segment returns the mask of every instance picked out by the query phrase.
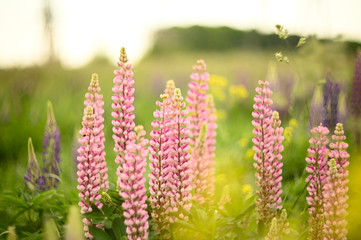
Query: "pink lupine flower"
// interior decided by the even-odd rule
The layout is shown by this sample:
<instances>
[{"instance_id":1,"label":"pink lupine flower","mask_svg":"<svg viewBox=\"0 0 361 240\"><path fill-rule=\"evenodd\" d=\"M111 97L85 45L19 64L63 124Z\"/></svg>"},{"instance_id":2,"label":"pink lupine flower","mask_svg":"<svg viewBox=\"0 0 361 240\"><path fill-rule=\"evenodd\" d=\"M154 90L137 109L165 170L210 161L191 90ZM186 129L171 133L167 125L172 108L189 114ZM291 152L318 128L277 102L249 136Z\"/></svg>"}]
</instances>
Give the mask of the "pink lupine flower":
<instances>
[{"instance_id":1,"label":"pink lupine flower","mask_svg":"<svg viewBox=\"0 0 361 240\"><path fill-rule=\"evenodd\" d=\"M271 190L271 195L273 196L272 207L275 209L282 209L281 203L282 203L281 195L282 193L282 166L283 166L281 153L284 149L282 143L284 139L283 135L283 128L279 125L281 125L281 120L279 120L279 113L275 110L272 115L272 124L274 140L273 150L274 154L274 160L270 163L271 169L270 176L272 176L270 180Z\"/></svg>"},{"instance_id":2,"label":"pink lupine flower","mask_svg":"<svg viewBox=\"0 0 361 240\"><path fill-rule=\"evenodd\" d=\"M98 135L97 137L99 138L98 147L100 150L99 154L93 158L98 162L100 178L100 186L102 190L107 191L109 187L108 177L107 172L108 169L106 165L105 156L104 145L105 139L103 130L104 128L104 121L103 114L104 112L103 107L104 103L102 99L103 95L99 93L101 89L99 85L98 75L94 73L91 80L90 85L88 88L89 92L85 94L86 99L84 103L85 106L89 106L93 108L95 120L94 124L97 129L99 129Z\"/></svg>"},{"instance_id":3,"label":"pink lupine flower","mask_svg":"<svg viewBox=\"0 0 361 240\"><path fill-rule=\"evenodd\" d=\"M170 238L169 227L169 214L174 211L173 209L175 202L170 200L174 199L170 183L173 173L173 160L172 156L173 152L172 143L172 131L171 127L172 123L171 116L172 112L170 108L171 101L169 101L168 94L161 94L162 102L158 101L156 102L160 109L153 112L155 119L152 123L153 130L150 132L151 138L149 150L150 150L150 157L149 155L151 173L149 175L150 180L149 181L150 201L152 209L152 218L154 225L153 224L155 230L159 230L160 237L165 239Z\"/></svg>"},{"instance_id":4,"label":"pink lupine flower","mask_svg":"<svg viewBox=\"0 0 361 240\"><path fill-rule=\"evenodd\" d=\"M327 176L328 183L326 184L324 196L325 200L324 207L324 213L326 221L324 227L325 239L346 239L347 231L346 227L347 223L346 219L348 206L347 201L348 197L347 193L348 189L347 185L348 181L348 172L347 167L349 164L348 160L349 155L346 150L348 146L348 144L344 142L346 138L344 134L342 123L338 123L332 137L333 142L330 143L330 148L332 149L329 155L332 158L329 163L329 168Z\"/></svg>"},{"instance_id":5,"label":"pink lupine flower","mask_svg":"<svg viewBox=\"0 0 361 240\"><path fill-rule=\"evenodd\" d=\"M125 199L122 205L123 209L124 209L123 214L125 221L127 237L130 240L144 240L148 239L149 232L148 231L149 226L148 221L149 216L146 210L147 206L146 201L147 197L146 194L144 172L145 174L146 158L148 152L147 148L148 140L144 138L145 134L146 134L142 126L138 126L134 128L134 132L132 132L127 136L134 141L127 143L124 158L125 162L123 166L123 170L119 178L119 186L121 189L121 196Z\"/></svg>"},{"instance_id":6,"label":"pink lupine flower","mask_svg":"<svg viewBox=\"0 0 361 240\"><path fill-rule=\"evenodd\" d=\"M323 233L324 221L324 198L325 186L327 183L327 158L328 150L326 146L328 144L328 140L327 136L329 132L328 127L323 127L321 123L318 127L311 129L312 136L310 140L309 139L310 146L308 149L308 157L305 159L308 164L306 170L309 174L305 181L309 183L309 185L307 188L309 194L306 199L309 206L308 210L309 214L309 223L310 227L309 234L311 239L323 239L324 235Z\"/></svg>"},{"instance_id":7,"label":"pink lupine flower","mask_svg":"<svg viewBox=\"0 0 361 240\"><path fill-rule=\"evenodd\" d=\"M77 175L78 175L78 190L80 191L79 196L81 200L78 205L81 207L81 212L82 214L93 211L91 205L94 204L99 208L102 208L102 204L100 201L101 197L100 192L100 185L99 162L96 157L99 156L101 150L99 146L100 139L99 134L100 129L95 125L96 122L93 107L87 106L84 111L84 115L82 124L83 126L79 133L83 136L78 140L81 145L78 150L79 155L77 159L79 163ZM82 220L85 224L84 228L86 237L92 239L93 237L89 231L88 227L91 223L89 219L85 218Z\"/></svg>"},{"instance_id":8,"label":"pink lupine flower","mask_svg":"<svg viewBox=\"0 0 361 240\"><path fill-rule=\"evenodd\" d=\"M253 131L255 136L252 140L254 144L253 149L255 151L254 158L255 161L254 166L256 170L256 185L259 189L257 192L258 198L256 203L257 209L257 213L259 214L258 221L261 221L265 226L269 225L272 218L276 216L276 211L279 205L279 193L280 195L279 185L273 186L281 181L279 168L282 166L279 164L280 158L279 153L282 147L274 140L281 141L280 130L279 128L275 136L273 125L277 128L279 123L275 118L275 124L272 118L272 111L270 106L274 102L269 98L272 93L268 86L269 85L268 81L259 81L260 87L255 88L258 95L256 95L254 99L255 103L253 106L254 110L252 113L253 118L252 125L255 127ZM276 177L272 175L275 171L279 175ZM276 192L278 195L274 196ZM275 147L277 148L275 152Z\"/></svg>"},{"instance_id":9,"label":"pink lupine flower","mask_svg":"<svg viewBox=\"0 0 361 240\"><path fill-rule=\"evenodd\" d=\"M128 59L126 53L125 48L121 48L119 61L118 65L120 69L114 71L115 76L113 80L114 86L112 89L113 90L113 94L112 98L113 102L112 107L114 111L112 113L113 121L112 119L113 129L113 138L115 142L114 150L117 154L115 161L119 166L117 170L118 180L118 186L119 186L121 178L120 178L124 170L126 146L134 141L130 138L130 134L132 133L135 126L134 121L134 108L133 104L134 98L133 96L134 92L134 81L133 77L132 66L127 63ZM119 193L121 196L121 188Z\"/></svg>"},{"instance_id":10,"label":"pink lupine flower","mask_svg":"<svg viewBox=\"0 0 361 240\"><path fill-rule=\"evenodd\" d=\"M190 112L188 118L190 122L189 128L190 130L190 144L192 148L194 147L198 138L201 129L202 123L207 121L206 102L206 92L208 89L209 74L206 70L206 63L202 60L198 60L196 65L193 66L193 70L197 72L190 75L192 81L189 84L188 97L185 99L188 104L187 110Z\"/></svg>"},{"instance_id":11,"label":"pink lupine flower","mask_svg":"<svg viewBox=\"0 0 361 240\"><path fill-rule=\"evenodd\" d=\"M191 193L192 187L192 181L191 176L192 172L190 162L190 154L188 153L189 147L189 132L187 128L189 122L187 118L188 112L185 108L185 103L181 94L181 90L177 87L174 91L171 105L172 115L172 136L171 136L173 152L173 159L172 163L173 169L170 185L173 193L171 197L175 198L170 202L175 202L176 206L176 218L183 220L187 220L192 203L191 204L192 197Z\"/></svg>"},{"instance_id":12,"label":"pink lupine flower","mask_svg":"<svg viewBox=\"0 0 361 240\"><path fill-rule=\"evenodd\" d=\"M213 194L213 192L209 191L210 182L210 178L212 178L213 171L210 171L209 162L208 152L207 147L207 123L203 121L200 131L196 144L193 150L191 158L191 162L193 174L193 187L194 193L193 197L196 202L200 204L205 204L207 200L210 201Z\"/></svg>"}]
</instances>

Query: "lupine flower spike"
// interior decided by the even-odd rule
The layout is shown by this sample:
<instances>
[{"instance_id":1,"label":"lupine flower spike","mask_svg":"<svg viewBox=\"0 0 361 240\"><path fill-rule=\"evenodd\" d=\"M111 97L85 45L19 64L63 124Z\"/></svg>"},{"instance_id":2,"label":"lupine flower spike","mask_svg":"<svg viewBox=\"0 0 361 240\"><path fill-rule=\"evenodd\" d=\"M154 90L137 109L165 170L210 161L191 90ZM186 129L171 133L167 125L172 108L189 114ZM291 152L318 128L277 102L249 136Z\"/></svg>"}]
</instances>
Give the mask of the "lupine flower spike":
<instances>
[{"instance_id":1,"label":"lupine flower spike","mask_svg":"<svg viewBox=\"0 0 361 240\"><path fill-rule=\"evenodd\" d=\"M287 221L287 213L285 209L283 209L279 218L278 220L275 216L272 220L269 232L265 238L267 240L279 240L286 239L285 236L289 233L289 229L288 228L289 224Z\"/></svg>"},{"instance_id":2,"label":"lupine flower spike","mask_svg":"<svg viewBox=\"0 0 361 240\"><path fill-rule=\"evenodd\" d=\"M175 87L175 82L172 80L168 80L166 84L165 94L168 94L170 100L172 100L174 95Z\"/></svg>"},{"instance_id":3,"label":"lupine flower spike","mask_svg":"<svg viewBox=\"0 0 361 240\"><path fill-rule=\"evenodd\" d=\"M276 178L271 175L275 172L280 175L280 169L281 165L279 162L281 158L278 153L282 150L281 146L279 145L282 139L280 135L282 129L279 129L275 136L273 127L278 128L280 123L278 121L276 113L272 120L272 111L270 107L273 103L269 96L273 93L268 86L269 85L268 81L259 81L260 87L256 87L257 94L254 99L255 103L253 106L254 110L252 114L253 118L252 125L255 127L253 131L255 136L252 140L254 144L253 149L255 151L254 158L255 161L254 166L256 170L256 185L258 188L257 192L258 198L256 203L258 216L258 222L261 221L264 225L268 226L276 215L276 211L279 206L279 202L280 186L276 184L281 180L280 176ZM275 146L275 138L277 142ZM273 147L277 147L276 151ZM275 184L277 185L275 189Z\"/></svg>"},{"instance_id":4,"label":"lupine flower spike","mask_svg":"<svg viewBox=\"0 0 361 240\"><path fill-rule=\"evenodd\" d=\"M283 128L279 125L281 125L281 120L279 120L279 113L275 110L272 115L272 124L274 140L273 150L274 160L270 163L271 169L271 177L270 181L271 187L271 191L274 198L272 202L272 207L275 209L282 209L281 203L282 203L281 195L282 193L282 166L283 166L281 153L283 152L284 148L282 144L284 138L283 135Z\"/></svg>"},{"instance_id":5,"label":"lupine flower spike","mask_svg":"<svg viewBox=\"0 0 361 240\"><path fill-rule=\"evenodd\" d=\"M342 123L337 123L330 147L332 149L329 155L332 158L329 162L329 168L327 176L328 183L325 187L325 193L324 195L325 201L324 205L326 222L324 226L325 239L346 239L347 231L346 227L347 223L346 219L348 206L347 201L348 197L347 193L348 189L347 185L348 181L348 172L347 167L349 164L348 160L349 156L346 150L348 146L348 144L344 142L346 138L344 134Z\"/></svg>"},{"instance_id":6,"label":"lupine flower spike","mask_svg":"<svg viewBox=\"0 0 361 240\"><path fill-rule=\"evenodd\" d=\"M201 129L195 146L191 157L191 161L193 173L193 187L194 193L193 197L196 202L200 204L205 204L207 200L211 200L212 193L209 191L208 187L210 186L209 181L212 176L210 174L214 172L209 171L206 140L207 140L207 123L205 122L201 125Z\"/></svg>"},{"instance_id":7,"label":"lupine flower spike","mask_svg":"<svg viewBox=\"0 0 361 240\"><path fill-rule=\"evenodd\" d=\"M113 90L113 94L112 98L113 102L112 106L113 110L112 114L113 120L112 119L113 131L113 137L115 144L114 150L117 154L115 161L118 165L117 173L118 177L118 187L121 181L120 177L124 170L126 148L128 144L132 143L134 140L130 138L130 134L132 133L135 126L134 121L134 108L133 104L134 98L133 96L134 92L134 81L133 77L132 66L128 64L128 60L126 52L124 48L121 48L119 60L118 65L120 69L114 71L115 76L113 80L114 86L112 89ZM121 189L119 193L121 196Z\"/></svg>"},{"instance_id":8,"label":"lupine flower spike","mask_svg":"<svg viewBox=\"0 0 361 240\"><path fill-rule=\"evenodd\" d=\"M31 189L31 190L40 189L38 190L43 190L45 186L45 178L40 172L40 168L37 161L32 142L31 138L29 138L28 141L28 166L26 174L24 178L25 182L25 185Z\"/></svg>"},{"instance_id":9,"label":"lupine flower spike","mask_svg":"<svg viewBox=\"0 0 361 240\"><path fill-rule=\"evenodd\" d=\"M172 112L170 108L170 102L168 98L168 94L161 94L162 101L156 103L160 109L153 112L155 119L152 123L153 130L151 132L151 138L149 150L150 150L150 168L151 172L149 175L150 180L149 181L150 201L152 209L152 216L154 229L159 231L160 238L165 239L170 238L169 227L170 213L173 212L173 208L175 204L173 194L170 183L173 176L173 160L172 156L173 152L172 145Z\"/></svg>"},{"instance_id":10,"label":"lupine flower spike","mask_svg":"<svg viewBox=\"0 0 361 240\"><path fill-rule=\"evenodd\" d=\"M188 217L191 206L192 194L191 196L192 184L191 174L192 174L189 150L189 132L187 128L189 122L187 118L188 112L185 108L185 103L181 94L181 90L177 87L174 91L174 95L172 103L173 119L172 137L173 159L173 173L170 183L173 192L172 196L176 199L172 200L176 203L175 217L182 220L188 220Z\"/></svg>"},{"instance_id":11,"label":"lupine flower spike","mask_svg":"<svg viewBox=\"0 0 361 240\"><path fill-rule=\"evenodd\" d=\"M50 101L48 101L47 108L47 122L44 135L43 144L44 149L43 154L43 172L46 179L45 189L56 188L58 184L59 180L58 175L59 177L60 161L60 132L55 119L52 105Z\"/></svg>"},{"instance_id":12,"label":"lupine flower spike","mask_svg":"<svg viewBox=\"0 0 361 240\"><path fill-rule=\"evenodd\" d=\"M190 112L188 118L190 122L189 128L190 130L190 144L192 148L194 147L198 138L201 129L202 123L207 121L206 102L206 96L207 98L206 92L208 89L209 74L206 70L206 63L202 60L198 60L196 65L193 66L193 70L197 72L191 74L191 80L192 80L189 84L188 97L185 99L188 104L187 110Z\"/></svg>"},{"instance_id":13,"label":"lupine flower spike","mask_svg":"<svg viewBox=\"0 0 361 240\"><path fill-rule=\"evenodd\" d=\"M78 190L80 191L79 196L81 200L78 205L81 207L81 213L83 214L88 212L92 212L92 204L95 204L100 210L103 205L100 201L101 197L100 192L100 184L99 163L97 159L101 150L98 143L100 142L99 132L100 130L95 125L96 122L93 107L87 106L84 111L84 115L82 123L83 127L80 131L82 137L79 139L80 147L78 150L79 155L78 158L78 173L77 171L78 179ZM85 237L92 239L93 237L89 230L88 226L91 225L90 219L85 218L83 219L84 225Z\"/></svg>"},{"instance_id":14,"label":"lupine flower spike","mask_svg":"<svg viewBox=\"0 0 361 240\"><path fill-rule=\"evenodd\" d=\"M149 228L148 221L149 216L146 210L147 206L146 201L147 197L146 194L144 173L145 173L148 140L144 138L146 133L143 128L143 126L138 126L134 128L134 132L132 132L127 136L134 141L127 144L127 147L125 155L125 163L123 166L123 170L120 176L119 185L121 189L121 195L124 199L122 206L124 210L123 215L125 219L127 238L130 240L147 240L149 235L148 228Z\"/></svg>"},{"instance_id":15,"label":"lupine flower spike","mask_svg":"<svg viewBox=\"0 0 361 240\"><path fill-rule=\"evenodd\" d=\"M324 237L323 229L324 225L324 198L325 186L327 182L327 158L328 150L326 146L328 144L328 140L327 136L329 132L328 128L324 127L320 124L319 126L311 129L312 138L309 140L310 146L308 149L308 157L305 159L308 164L306 170L309 174L305 181L309 183L309 185L307 188L308 192L308 196L306 199L309 206L308 210L309 214L309 223L310 227L309 234L309 238L314 240L319 239L323 239Z\"/></svg>"},{"instance_id":16,"label":"lupine flower spike","mask_svg":"<svg viewBox=\"0 0 361 240\"><path fill-rule=\"evenodd\" d=\"M84 103L85 106L89 106L93 108L95 120L94 125L98 130L98 135L99 143L98 141L99 154L93 158L98 162L97 165L99 167L100 181L100 185L103 191L107 191L109 187L107 171L108 170L106 165L105 156L104 145L105 139L103 130L104 126L103 122L104 122L103 114L104 112L103 107L104 103L102 99L103 95L99 93L101 89L99 85L98 75L94 73L91 80L90 85L88 88L89 92L85 94L86 99Z\"/></svg>"}]
</instances>

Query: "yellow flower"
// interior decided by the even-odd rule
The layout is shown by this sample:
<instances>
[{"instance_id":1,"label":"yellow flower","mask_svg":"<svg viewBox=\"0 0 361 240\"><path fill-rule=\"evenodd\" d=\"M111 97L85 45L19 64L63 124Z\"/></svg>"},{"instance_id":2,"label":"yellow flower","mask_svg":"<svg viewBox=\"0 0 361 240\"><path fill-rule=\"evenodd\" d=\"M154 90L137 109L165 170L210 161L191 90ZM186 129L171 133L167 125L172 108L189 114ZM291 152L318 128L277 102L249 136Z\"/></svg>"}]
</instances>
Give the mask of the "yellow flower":
<instances>
[{"instance_id":1,"label":"yellow flower","mask_svg":"<svg viewBox=\"0 0 361 240\"><path fill-rule=\"evenodd\" d=\"M287 146L290 144L293 134L293 127L288 126L288 127L285 128L284 133L284 137L285 141L284 145Z\"/></svg>"},{"instance_id":2,"label":"yellow flower","mask_svg":"<svg viewBox=\"0 0 361 240\"><path fill-rule=\"evenodd\" d=\"M298 121L295 119L293 118L289 120L289 126L296 127L298 126Z\"/></svg>"},{"instance_id":3,"label":"yellow flower","mask_svg":"<svg viewBox=\"0 0 361 240\"><path fill-rule=\"evenodd\" d=\"M252 196L253 192L252 186L248 184L244 185L242 187L242 194L244 194L246 199L250 198Z\"/></svg>"},{"instance_id":4,"label":"yellow flower","mask_svg":"<svg viewBox=\"0 0 361 240\"><path fill-rule=\"evenodd\" d=\"M247 90L243 85L239 84L240 85L231 85L229 88L229 93L232 97L244 99L248 97L248 95L249 95Z\"/></svg>"},{"instance_id":5,"label":"yellow flower","mask_svg":"<svg viewBox=\"0 0 361 240\"><path fill-rule=\"evenodd\" d=\"M210 75L210 79L209 81L210 85L217 85L221 87L223 87L227 86L228 82L226 78L222 76L218 75Z\"/></svg>"}]
</instances>

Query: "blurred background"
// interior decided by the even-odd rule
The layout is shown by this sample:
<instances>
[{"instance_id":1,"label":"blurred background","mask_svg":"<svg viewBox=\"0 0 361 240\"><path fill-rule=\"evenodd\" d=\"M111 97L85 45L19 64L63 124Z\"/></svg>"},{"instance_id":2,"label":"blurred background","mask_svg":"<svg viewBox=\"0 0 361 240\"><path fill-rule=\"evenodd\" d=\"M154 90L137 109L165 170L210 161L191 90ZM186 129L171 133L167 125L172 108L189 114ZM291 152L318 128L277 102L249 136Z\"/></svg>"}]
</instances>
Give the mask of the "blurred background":
<instances>
[{"instance_id":1,"label":"blurred background","mask_svg":"<svg viewBox=\"0 0 361 240\"><path fill-rule=\"evenodd\" d=\"M47 99L52 102L61 137L61 150L62 186L67 192L76 190L74 151L81 126L84 96L93 73L98 73L105 104L105 120L106 152L110 180L116 180L111 123L111 88L120 48L124 46L134 67L136 124L142 124L149 133L156 101L163 90L167 80L173 79L185 97L192 68L197 59L204 59L210 74L210 91L215 97L219 129L218 128L216 160L217 198L221 196L224 185L229 183L233 200L242 195L242 186L254 186L251 113L255 88L259 79L269 80L273 91L274 109L278 109L285 132L284 171L284 205L292 209L296 222L298 214L307 218L305 201L299 195L304 194L305 165L310 127L323 123L332 129L337 121L344 122L351 153L350 178L350 239L359 239L360 215L361 179L357 174L361 169L360 140L360 110L361 80L356 81L355 58L361 39L359 31L361 0L314 0L196 1L184 0L179 2L162 0L132 1L55 0L0 0L0 159L0 191L22 186L27 164L27 138L32 137L39 162L41 162L42 143L46 119L46 109ZM282 24L290 33L287 39L280 39L276 32L275 24ZM275 52L281 52L288 57L289 63L276 61ZM300 37L307 37L306 44L297 48ZM335 98L332 104L327 101L330 94ZM295 223L295 228L302 228L302 223ZM292 205L298 200L296 210Z\"/></svg>"}]
</instances>

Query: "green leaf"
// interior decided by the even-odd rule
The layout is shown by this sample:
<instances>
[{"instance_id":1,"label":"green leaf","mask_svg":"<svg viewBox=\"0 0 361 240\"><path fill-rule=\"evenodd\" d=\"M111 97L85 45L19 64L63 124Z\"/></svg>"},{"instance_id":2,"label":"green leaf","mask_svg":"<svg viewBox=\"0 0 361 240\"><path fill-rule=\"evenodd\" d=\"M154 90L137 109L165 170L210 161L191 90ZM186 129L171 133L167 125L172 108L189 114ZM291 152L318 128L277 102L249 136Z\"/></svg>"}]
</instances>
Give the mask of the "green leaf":
<instances>
[{"instance_id":1,"label":"green leaf","mask_svg":"<svg viewBox=\"0 0 361 240\"><path fill-rule=\"evenodd\" d=\"M102 230L98 228L91 226L89 226L89 229L91 233L94 237L97 240L112 240L112 239L109 235L109 234Z\"/></svg>"},{"instance_id":2,"label":"green leaf","mask_svg":"<svg viewBox=\"0 0 361 240\"><path fill-rule=\"evenodd\" d=\"M122 236L122 226L124 226L124 224L121 220L120 217L116 217L113 221L112 226L113 232L116 237L117 240L120 240Z\"/></svg>"},{"instance_id":3,"label":"green leaf","mask_svg":"<svg viewBox=\"0 0 361 240\"><path fill-rule=\"evenodd\" d=\"M49 201L52 197L56 195L56 190L52 189L52 190L45 191L40 193L39 195L35 196L32 200L32 204L35 206L41 205L42 208L43 206L43 205Z\"/></svg>"},{"instance_id":4,"label":"green leaf","mask_svg":"<svg viewBox=\"0 0 361 240\"><path fill-rule=\"evenodd\" d=\"M105 220L104 224L105 228L110 229L111 229L112 225L112 221L108 219L106 220Z\"/></svg>"},{"instance_id":5,"label":"green leaf","mask_svg":"<svg viewBox=\"0 0 361 240\"><path fill-rule=\"evenodd\" d=\"M104 205L102 209L104 213L104 215L110 217L110 216L114 211L116 207L115 205L109 205L111 206L107 205Z\"/></svg>"},{"instance_id":6,"label":"green leaf","mask_svg":"<svg viewBox=\"0 0 361 240\"><path fill-rule=\"evenodd\" d=\"M93 225L94 224L98 224L102 222L104 222L104 218L96 218L92 220Z\"/></svg>"},{"instance_id":7,"label":"green leaf","mask_svg":"<svg viewBox=\"0 0 361 240\"><path fill-rule=\"evenodd\" d=\"M23 201L23 199L18 197L6 194L2 194L1 196L0 194L0 205L4 207L1 208L5 209L9 207L13 208L11 209L17 208L24 209L29 208L28 204Z\"/></svg>"}]
</instances>

